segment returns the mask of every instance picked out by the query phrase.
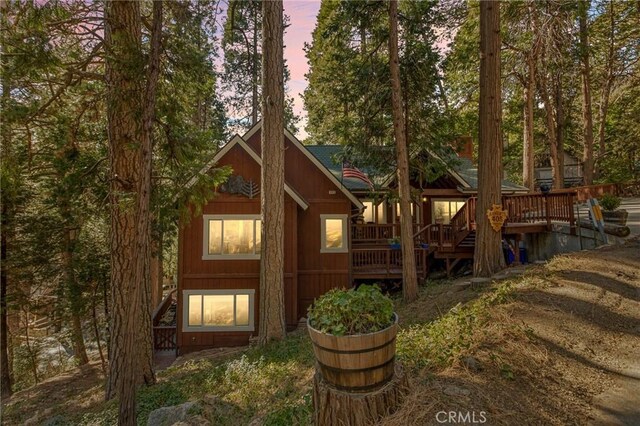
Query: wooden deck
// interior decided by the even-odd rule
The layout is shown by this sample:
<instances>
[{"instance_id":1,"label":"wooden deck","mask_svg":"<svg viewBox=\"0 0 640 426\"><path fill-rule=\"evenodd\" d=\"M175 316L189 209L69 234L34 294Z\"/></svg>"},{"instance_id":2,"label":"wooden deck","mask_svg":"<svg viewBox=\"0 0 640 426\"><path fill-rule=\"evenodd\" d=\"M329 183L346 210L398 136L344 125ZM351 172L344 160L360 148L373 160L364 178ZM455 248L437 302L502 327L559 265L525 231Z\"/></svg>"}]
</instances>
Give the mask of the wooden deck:
<instances>
[{"instance_id":1,"label":"wooden deck","mask_svg":"<svg viewBox=\"0 0 640 426\"><path fill-rule=\"evenodd\" d=\"M472 259L475 247L476 215L477 198L471 197L451 219L449 224L436 223L423 226L414 224L414 236L416 248L416 265L419 276L426 277L429 270L429 258L445 259L448 274L461 259ZM545 195L538 193L518 195L506 195L502 197L502 206L507 212L507 218L501 231L505 239L512 240L516 248L523 234L549 232L554 223L569 225L571 232L575 233L576 222L574 210L576 194L569 190ZM352 270L354 278L372 278L385 279L402 277L402 260L401 251L390 248L388 240L400 235L399 224L352 224ZM519 256L516 256L515 264L519 263Z\"/></svg>"},{"instance_id":2,"label":"wooden deck","mask_svg":"<svg viewBox=\"0 0 640 426\"><path fill-rule=\"evenodd\" d=\"M369 248L356 248L352 249L352 273L354 278L363 279L388 279L397 278L402 276L402 251L388 247L371 247ZM432 251L430 248L416 247L416 266L419 276L426 277L428 273L428 258Z\"/></svg>"}]
</instances>

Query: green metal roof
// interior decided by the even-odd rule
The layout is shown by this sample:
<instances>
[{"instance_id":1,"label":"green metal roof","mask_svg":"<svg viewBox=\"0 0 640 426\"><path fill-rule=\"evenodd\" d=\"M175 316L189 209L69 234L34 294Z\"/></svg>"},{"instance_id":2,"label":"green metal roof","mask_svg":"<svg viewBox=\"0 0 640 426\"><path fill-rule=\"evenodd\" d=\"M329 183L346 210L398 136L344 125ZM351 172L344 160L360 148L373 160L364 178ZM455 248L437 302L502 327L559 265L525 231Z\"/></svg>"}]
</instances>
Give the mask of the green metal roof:
<instances>
[{"instance_id":1,"label":"green metal roof","mask_svg":"<svg viewBox=\"0 0 640 426\"><path fill-rule=\"evenodd\" d=\"M370 188L365 182L352 178L342 179L342 166L339 159L342 151L342 146L338 145L304 145L337 179L343 183L346 188L352 191L365 191ZM468 158L456 158L451 167L464 182L468 185L471 190L477 189L477 168ZM527 191L527 188L507 180L502 180L502 191ZM374 179L370 176L371 180L378 184L378 179Z\"/></svg>"}]
</instances>

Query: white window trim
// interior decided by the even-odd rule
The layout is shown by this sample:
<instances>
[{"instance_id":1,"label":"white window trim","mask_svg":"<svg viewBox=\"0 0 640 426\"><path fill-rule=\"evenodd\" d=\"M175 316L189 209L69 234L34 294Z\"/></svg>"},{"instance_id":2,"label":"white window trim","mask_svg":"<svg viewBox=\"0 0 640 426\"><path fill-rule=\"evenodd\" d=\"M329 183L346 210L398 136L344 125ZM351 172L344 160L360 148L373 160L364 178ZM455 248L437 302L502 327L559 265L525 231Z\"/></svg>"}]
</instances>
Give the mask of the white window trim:
<instances>
[{"instance_id":1,"label":"white window trim","mask_svg":"<svg viewBox=\"0 0 640 426\"><path fill-rule=\"evenodd\" d=\"M228 289L224 290L183 290L183 323L182 332L199 332L222 331L255 331L254 312L254 302L255 290L251 289ZM198 295L202 296L211 295L249 295L249 326L189 326L189 296ZM201 303L202 309L204 309L204 304ZM234 307L234 316L235 314L235 305Z\"/></svg>"},{"instance_id":2,"label":"white window trim","mask_svg":"<svg viewBox=\"0 0 640 426\"><path fill-rule=\"evenodd\" d=\"M260 260L260 251L253 254L209 254L209 221L212 220L261 220L261 215L203 215L203 251L202 260ZM255 221L254 223L254 236L255 234Z\"/></svg>"},{"instance_id":3,"label":"white window trim","mask_svg":"<svg viewBox=\"0 0 640 426\"><path fill-rule=\"evenodd\" d=\"M348 226L348 215L344 214L320 214L321 228L321 242L320 253L348 253L349 249ZM341 219L342 221L343 243L343 247L337 248L326 248L326 219Z\"/></svg>"}]
</instances>

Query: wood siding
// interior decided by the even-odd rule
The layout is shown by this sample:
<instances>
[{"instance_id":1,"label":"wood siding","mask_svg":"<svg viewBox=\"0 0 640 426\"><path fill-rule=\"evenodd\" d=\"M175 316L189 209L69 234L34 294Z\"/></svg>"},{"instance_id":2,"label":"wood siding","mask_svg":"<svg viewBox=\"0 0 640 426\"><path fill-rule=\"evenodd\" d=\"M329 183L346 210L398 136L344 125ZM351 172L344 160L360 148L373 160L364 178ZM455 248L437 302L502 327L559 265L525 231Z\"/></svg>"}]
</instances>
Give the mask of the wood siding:
<instances>
[{"instance_id":1,"label":"wood siding","mask_svg":"<svg viewBox=\"0 0 640 426\"><path fill-rule=\"evenodd\" d=\"M212 347L247 345L250 336L258 334L260 279L259 260L202 260L203 240L203 223L202 214L260 214L260 199L220 193L204 207L201 214L192 218L179 232L177 339L180 354ZM309 209L303 210L288 194L285 198L285 310L287 328L293 328L315 298L333 288L350 286L349 253L320 253L321 243L321 214L352 214L352 204L343 192L291 141L285 138L285 181L309 203ZM183 332L183 291L195 289L254 289L254 332ZM234 174L260 183L260 166L237 144L219 161L218 166L231 165ZM259 154L260 150L260 130L246 142Z\"/></svg>"},{"instance_id":2,"label":"wood siding","mask_svg":"<svg viewBox=\"0 0 640 426\"><path fill-rule=\"evenodd\" d=\"M350 284L349 261L350 253L320 253L321 243L321 214L352 214L352 204L339 188L299 149L289 139L285 137L285 178L310 205L306 212L299 209L297 241L298 251L298 318L306 317L307 309L314 299L333 288L348 288ZM246 142L259 153L260 151L260 132L256 132Z\"/></svg>"}]
</instances>

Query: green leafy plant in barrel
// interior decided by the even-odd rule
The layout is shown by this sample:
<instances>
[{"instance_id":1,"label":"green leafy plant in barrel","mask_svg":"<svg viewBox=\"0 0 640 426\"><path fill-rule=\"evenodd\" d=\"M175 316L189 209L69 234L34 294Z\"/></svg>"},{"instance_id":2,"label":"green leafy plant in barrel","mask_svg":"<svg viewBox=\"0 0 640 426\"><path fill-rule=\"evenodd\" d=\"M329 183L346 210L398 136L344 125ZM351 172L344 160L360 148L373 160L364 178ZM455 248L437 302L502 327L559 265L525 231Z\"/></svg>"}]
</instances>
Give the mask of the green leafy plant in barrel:
<instances>
[{"instance_id":1,"label":"green leafy plant in barrel","mask_svg":"<svg viewBox=\"0 0 640 426\"><path fill-rule=\"evenodd\" d=\"M310 326L321 332L337 336L364 334L380 331L392 325L395 320L392 301L382 293L379 287L375 285L362 285L355 289L348 290L340 289L333 289L317 299L308 311L308 320Z\"/></svg>"}]
</instances>

